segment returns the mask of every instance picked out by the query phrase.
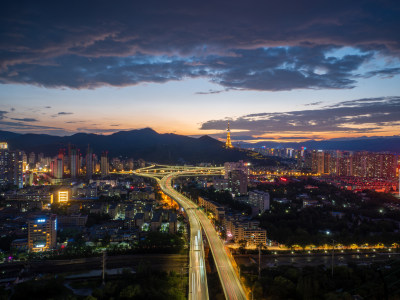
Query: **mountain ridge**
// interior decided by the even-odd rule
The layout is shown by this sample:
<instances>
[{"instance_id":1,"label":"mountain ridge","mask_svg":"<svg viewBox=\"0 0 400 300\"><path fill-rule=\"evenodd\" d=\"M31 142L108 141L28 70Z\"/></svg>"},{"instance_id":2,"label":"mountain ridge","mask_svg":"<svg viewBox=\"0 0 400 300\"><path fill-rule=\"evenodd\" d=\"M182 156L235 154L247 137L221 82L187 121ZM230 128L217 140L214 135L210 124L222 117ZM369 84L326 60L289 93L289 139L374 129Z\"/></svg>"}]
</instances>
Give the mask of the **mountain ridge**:
<instances>
[{"instance_id":1,"label":"mountain ridge","mask_svg":"<svg viewBox=\"0 0 400 300\"><path fill-rule=\"evenodd\" d=\"M84 156L86 154L88 146L98 155L103 151L108 151L110 157L122 156L123 157L142 158L147 161L151 161L163 163L192 163L207 162L222 163L226 161L235 161L248 158L248 151L237 149L226 149L223 143L208 136L204 136L200 138L196 138L170 133L160 134L150 128L144 128L135 130L117 132L109 135L102 135L87 133L79 133L69 136L57 136L37 134L16 134L5 131L0 131L0 139L9 143L9 148L22 150L26 152L44 153L47 156L55 156L60 148L67 149L68 145L73 145L79 149Z\"/></svg>"}]
</instances>

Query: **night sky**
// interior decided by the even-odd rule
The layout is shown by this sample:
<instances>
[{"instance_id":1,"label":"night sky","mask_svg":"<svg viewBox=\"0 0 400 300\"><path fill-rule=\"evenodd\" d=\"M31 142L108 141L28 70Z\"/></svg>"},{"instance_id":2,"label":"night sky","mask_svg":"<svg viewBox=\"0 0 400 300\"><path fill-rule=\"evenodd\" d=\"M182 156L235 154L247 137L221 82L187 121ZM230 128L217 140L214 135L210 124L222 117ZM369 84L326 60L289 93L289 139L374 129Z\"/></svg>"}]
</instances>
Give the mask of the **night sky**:
<instances>
[{"instance_id":1,"label":"night sky","mask_svg":"<svg viewBox=\"0 0 400 300\"><path fill-rule=\"evenodd\" d=\"M195 136L207 134L222 138L229 119L235 140L258 141L263 139L289 141L297 140L400 135L400 1L186 1L7 1L0 3L0 129L16 132L29 132L68 135L78 132L104 133L148 127L161 131Z\"/></svg>"}]
</instances>

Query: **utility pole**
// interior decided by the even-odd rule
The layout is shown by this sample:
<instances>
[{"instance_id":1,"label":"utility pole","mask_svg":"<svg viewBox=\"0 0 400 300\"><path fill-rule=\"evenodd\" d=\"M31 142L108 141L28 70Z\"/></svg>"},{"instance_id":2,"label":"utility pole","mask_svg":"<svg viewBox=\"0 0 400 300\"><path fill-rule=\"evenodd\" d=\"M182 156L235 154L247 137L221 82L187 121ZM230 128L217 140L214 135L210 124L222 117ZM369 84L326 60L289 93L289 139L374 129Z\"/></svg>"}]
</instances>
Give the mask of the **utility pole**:
<instances>
[{"instance_id":1,"label":"utility pole","mask_svg":"<svg viewBox=\"0 0 400 300\"><path fill-rule=\"evenodd\" d=\"M102 285L105 285L105 280L106 264L106 252L104 249L102 259Z\"/></svg>"},{"instance_id":2,"label":"utility pole","mask_svg":"<svg viewBox=\"0 0 400 300\"><path fill-rule=\"evenodd\" d=\"M183 266L181 267L180 278L180 290L183 290L182 280L183 272Z\"/></svg>"}]
</instances>

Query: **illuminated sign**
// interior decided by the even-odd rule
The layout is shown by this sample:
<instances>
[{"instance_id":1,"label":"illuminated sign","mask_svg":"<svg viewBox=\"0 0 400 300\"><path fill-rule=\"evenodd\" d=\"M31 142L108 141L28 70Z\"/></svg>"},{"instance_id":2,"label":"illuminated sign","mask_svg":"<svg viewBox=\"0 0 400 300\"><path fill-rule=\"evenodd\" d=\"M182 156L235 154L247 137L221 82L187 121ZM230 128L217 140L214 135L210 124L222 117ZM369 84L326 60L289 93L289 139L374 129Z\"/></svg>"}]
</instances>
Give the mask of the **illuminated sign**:
<instances>
[{"instance_id":1,"label":"illuminated sign","mask_svg":"<svg viewBox=\"0 0 400 300\"><path fill-rule=\"evenodd\" d=\"M41 248L45 247L45 244L39 244L34 247L38 248Z\"/></svg>"},{"instance_id":2,"label":"illuminated sign","mask_svg":"<svg viewBox=\"0 0 400 300\"><path fill-rule=\"evenodd\" d=\"M59 190L58 195L59 202L68 202L69 198L68 200L68 191L60 191Z\"/></svg>"},{"instance_id":3,"label":"illuminated sign","mask_svg":"<svg viewBox=\"0 0 400 300\"><path fill-rule=\"evenodd\" d=\"M46 219L37 219L37 223L42 223L46 222Z\"/></svg>"}]
</instances>

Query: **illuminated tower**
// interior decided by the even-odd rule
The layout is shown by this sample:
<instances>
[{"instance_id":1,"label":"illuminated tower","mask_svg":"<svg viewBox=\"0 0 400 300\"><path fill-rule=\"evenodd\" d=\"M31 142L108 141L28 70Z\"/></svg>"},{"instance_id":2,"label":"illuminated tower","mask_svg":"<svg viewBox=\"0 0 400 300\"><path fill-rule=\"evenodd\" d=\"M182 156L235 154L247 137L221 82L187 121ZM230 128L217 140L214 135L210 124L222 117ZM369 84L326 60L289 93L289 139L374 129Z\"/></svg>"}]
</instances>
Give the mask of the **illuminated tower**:
<instances>
[{"instance_id":1,"label":"illuminated tower","mask_svg":"<svg viewBox=\"0 0 400 300\"><path fill-rule=\"evenodd\" d=\"M233 148L233 145L231 143L230 132L230 128L229 123L228 121L227 135L226 144L226 148Z\"/></svg>"}]
</instances>

